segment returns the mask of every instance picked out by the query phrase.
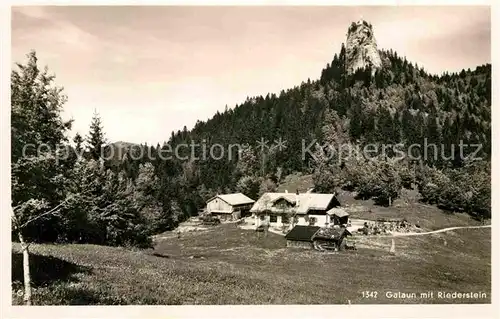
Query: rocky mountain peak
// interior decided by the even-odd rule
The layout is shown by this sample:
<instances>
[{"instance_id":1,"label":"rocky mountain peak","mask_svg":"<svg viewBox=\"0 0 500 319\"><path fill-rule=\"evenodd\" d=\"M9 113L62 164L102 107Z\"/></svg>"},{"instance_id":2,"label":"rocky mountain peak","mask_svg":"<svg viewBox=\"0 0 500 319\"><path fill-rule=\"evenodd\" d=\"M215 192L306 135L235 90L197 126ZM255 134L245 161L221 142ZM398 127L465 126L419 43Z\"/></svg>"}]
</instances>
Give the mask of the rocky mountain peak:
<instances>
[{"instance_id":1,"label":"rocky mountain peak","mask_svg":"<svg viewBox=\"0 0 500 319\"><path fill-rule=\"evenodd\" d=\"M377 44L375 39L372 25L364 20L362 19L351 24L348 30L346 46L346 69L349 74L354 73L356 70L370 66L373 72L382 66L381 58L377 48Z\"/></svg>"}]
</instances>

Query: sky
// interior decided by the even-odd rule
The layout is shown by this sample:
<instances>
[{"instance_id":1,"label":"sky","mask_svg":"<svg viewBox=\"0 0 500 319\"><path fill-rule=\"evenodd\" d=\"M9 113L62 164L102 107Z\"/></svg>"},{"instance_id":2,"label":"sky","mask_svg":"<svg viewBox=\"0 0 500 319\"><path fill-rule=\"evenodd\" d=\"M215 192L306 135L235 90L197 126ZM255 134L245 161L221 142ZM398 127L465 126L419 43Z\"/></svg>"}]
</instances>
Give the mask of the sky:
<instances>
[{"instance_id":1,"label":"sky","mask_svg":"<svg viewBox=\"0 0 500 319\"><path fill-rule=\"evenodd\" d=\"M252 96L278 93L306 81L319 78L321 71L345 42L348 25L362 18L372 23L379 48L393 50L432 73L453 72L491 62L491 24L489 7L446 6L420 7L397 6L391 7L364 6L258 7L92 6L14 6L12 10L12 64L26 61L25 55L32 49L36 50L41 67L47 65L50 72L56 75L56 84L63 87L69 101L64 105L63 119L74 118L71 136L78 132L83 136L87 134L92 115L96 111L100 114L108 142L122 141L155 144L168 140L172 131L182 129L185 125L189 130L199 120L205 121L227 106L231 108Z\"/></svg>"}]
</instances>

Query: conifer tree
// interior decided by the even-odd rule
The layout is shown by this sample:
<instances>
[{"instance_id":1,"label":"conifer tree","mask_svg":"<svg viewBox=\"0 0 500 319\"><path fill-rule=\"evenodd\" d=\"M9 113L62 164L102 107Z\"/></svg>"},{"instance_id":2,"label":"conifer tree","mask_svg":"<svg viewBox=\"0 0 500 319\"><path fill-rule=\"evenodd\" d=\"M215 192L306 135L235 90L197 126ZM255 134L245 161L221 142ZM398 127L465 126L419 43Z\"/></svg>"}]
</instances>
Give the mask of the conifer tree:
<instances>
[{"instance_id":1,"label":"conifer tree","mask_svg":"<svg viewBox=\"0 0 500 319\"><path fill-rule=\"evenodd\" d=\"M98 160L101 158L101 153L106 142L105 138L102 124L101 119L97 111L94 111L90 126L89 134L86 138L87 146L88 151L91 159Z\"/></svg>"},{"instance_id":2,"label":"conifer tree","mask_svg":"<svg viewBox=\"0 0 500 319\"><path fill-rule=\"evenodd\" d=\"M28 60L26 64L17 64L17 69L11 72L11 139L12 151L11 156L12 206L11 213L13 232L20 242L23 256L24 286L24 300L27 305L31 304L31 288L29 242L33 240L54 239L57 235L57 220L54 215L67 199L62 191L66 180L65 172L56 160L56 149L67 141L66 133L71 126L71 121L67 122L63 121L61 115L62 108L66 100L66 96L62 93L62 89L54 84L55 76L49 75L46 67L43 72L38 67L36 54L34 50L27 55ZM37 146L45 145L43 150L36 151ZM34 149L25 149L28 144L36 147Z\"/></svg>"},{"instance_id":3,"label":"conifer tree","mask_svg":"<svg viewBox=\"0 0 500 319\"><path fill-rule=\"evenodd\" d=\"M84 140L80 134L78 133L76 133L75 138L74 136L73 140L75 144L75 150L78 155L82 155L81 154L83 150L83 146Z\"/></svg>"}]
</instances>

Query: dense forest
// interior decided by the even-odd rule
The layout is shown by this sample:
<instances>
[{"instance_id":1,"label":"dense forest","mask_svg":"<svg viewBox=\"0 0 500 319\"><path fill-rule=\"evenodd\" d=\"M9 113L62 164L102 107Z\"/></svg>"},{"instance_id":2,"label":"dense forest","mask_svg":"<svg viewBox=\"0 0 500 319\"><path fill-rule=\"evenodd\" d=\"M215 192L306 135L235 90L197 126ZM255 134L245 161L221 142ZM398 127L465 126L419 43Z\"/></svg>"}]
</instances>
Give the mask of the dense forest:
<instances>
[{"instance_id":1,"label":"dense forest","mask_svg":"<svg viewBox=\"0 0 500 319\"><path fill-rule=\"evenodd\" d=\"M343 45L341 50L323 70L318 70L319 79L305 81L298 86L279 93L247 98L244 103L217 113L207 122L198 121L193 129L173 132L169 140L160 145L120 145L106 141L105 128L96 112L85 138L77 134L71 142L67 136L72 122L64 122L59 115L67 98L46 70L39 70L35 52L29 53L27 64L20 64L11 74L12 127L12 205L17 216L13 234L22 229L25 237L32 241L86 242L102 244L145 246L150 245L150 235L175 227L181 221L198 213L207 199L217 193L240 191L255 199L264 192L274 190L285 176L294 172L313 174L316 192L332 192L342 188L354 191L362 198L374 198L379 205L391 205L403 188L419 189L421 200L451 211L464 211L481 218L490 218L491 94L491 65L482 65L473 70L432 75L391 51L380 51L384 67L375 71L364 68L349 76L345 71L345 49ZM241 145L235 157L218 159L209 156L203 159L201 147L193 155L188 148L183 148L185 157L161 159L160 152L194 142L209 148L219 143L226 151L231 144ZM26 144L51 146L43 152L21 153ZM123 151L124 155L104 160L101 156L112 149ZM428 156L423 145L438 145L438 156ZM355 150L349 157L334 150L341 145ZM369 145L377 147L368 159L360 150ZM398 151L391 147L383 151L377 145L403 145ZM463 155L458 150L460 144L482 146L465 148ZM151 155L138 158L136 153L145 150ZM286 147L280 147L273 141L286 140ZM269 147L262 148L258 141L269 141ZM66 152L63 160L57 155ZM66 145L65 150L57 149L61 145ZM312 151L303 152L306 145Z\"/></svg>"}]
</instances>

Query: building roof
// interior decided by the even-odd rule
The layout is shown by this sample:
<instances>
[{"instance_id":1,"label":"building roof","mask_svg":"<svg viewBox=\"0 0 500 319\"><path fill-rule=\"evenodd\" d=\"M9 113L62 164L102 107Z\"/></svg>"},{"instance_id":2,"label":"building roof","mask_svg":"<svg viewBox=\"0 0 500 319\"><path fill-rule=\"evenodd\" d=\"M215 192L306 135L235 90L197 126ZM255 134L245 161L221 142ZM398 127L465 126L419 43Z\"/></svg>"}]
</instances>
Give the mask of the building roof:
<instances>
[{"instance_id":1,"label":"building roof","mask_svg":"<svg viewBox=\"0 0 500 319\"><path fill-rule=\"evenodd\" d=\"M327 212L328 215L334 215L341 218L344 217L349 216L349 215L344 209L340 208L333 208L328 211Z\"/></svg>"},{"instance_id":2,"label":"building roof","mask_svg":"<svg viewBox=\"0 0 500 319\"><path fill-rule=\"evenodd\" d=\"M220 198L221 199L227 203L232 206L242 205L249 204L253 204L255 201L252 199L241 193L235 193L233 194L227 194L217 195L208 200L207 202L209 202L216 198Z\"/></svg>"},{"instance_id":3,"label":"building roof","mask_svg":"<svg viewBox=\"0 0 500 319\"><path fill-rule=\"evenodd\" d=\"M326 210L329 204L335 196L335 194L306 193L296 194L292 193L264 193L253 206L250 211L255 212L267 211L265 210L280 212L280 210L272 206L278 199L284 199L295 205L297 214L306 214L310 209Z\"/></svg>"},{"instance_id":4,"label":"building roof","mask_svg":"<svg viewBox=\"0 0 500 319\"><path fill-rule=\"evenodd\" d=\"M352 236L352 235L346 228L340 227L333 227L331 228L322 228L317 231L314 235L314 239L334 240L338 240L339 239L343 236Z\"/></svg>"},{"instance_id":5,"label":"building roof","mask_svg":"<svg viewBox=\"0 0 500 319\"><path fill-rule=\"evenodd\" d=\"M286 239L287 240L312 242L312 238L314 235L320 228L319 226L308 226L296 225L293 229L288 232L285 237Z\"/></svg>"}]
</instances>

